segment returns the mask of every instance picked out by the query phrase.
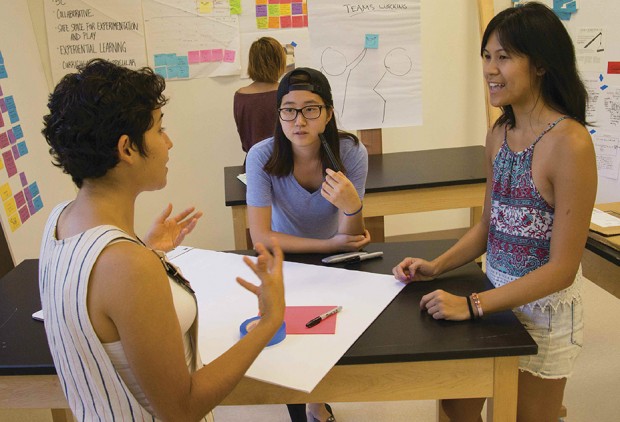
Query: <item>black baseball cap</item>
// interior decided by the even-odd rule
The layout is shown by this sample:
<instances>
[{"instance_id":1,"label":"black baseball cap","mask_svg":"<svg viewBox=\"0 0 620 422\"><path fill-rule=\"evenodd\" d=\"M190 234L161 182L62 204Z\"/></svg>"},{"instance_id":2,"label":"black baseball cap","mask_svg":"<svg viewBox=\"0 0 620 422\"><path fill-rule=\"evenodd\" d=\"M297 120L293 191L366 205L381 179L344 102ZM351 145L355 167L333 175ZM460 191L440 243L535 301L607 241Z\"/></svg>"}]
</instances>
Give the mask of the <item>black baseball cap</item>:
<instances>
[{"instance_id":1,"label":"black baseball cap","mask_svg":"<svg viewBox=\"0 0 620 422\"><path fill-rule=\"evenodd\" d=\"M284 76L280 82L277 93L277 103L279 107L283 97L291 91L298 90L302 90L309 91L318 95L323 99L326 105L333 106L333 102L330 84L324 74L317 70L311 68L303 67L292 70Z\"/></svg>"}]
</instances>

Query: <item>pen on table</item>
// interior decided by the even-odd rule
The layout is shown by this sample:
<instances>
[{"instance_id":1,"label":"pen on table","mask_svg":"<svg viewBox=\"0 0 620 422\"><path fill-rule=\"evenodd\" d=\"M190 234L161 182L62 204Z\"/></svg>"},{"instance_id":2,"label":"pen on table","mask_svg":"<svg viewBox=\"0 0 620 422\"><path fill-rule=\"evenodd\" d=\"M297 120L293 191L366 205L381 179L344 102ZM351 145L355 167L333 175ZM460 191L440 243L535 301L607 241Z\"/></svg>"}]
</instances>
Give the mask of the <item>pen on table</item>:
<instances>
[{"instance_id":1,"label":"pen on table","mask_svg":"<svg viewBox=\"0 0 620 422\"><path fill-rule=\"evenodd\" d=\"M306 324L306 328L311 328L318 324L325 319L341 311L343 306L339 306L335 308L314 318L307 323Z\"/></svg>"},{"instance_id":2,"label":"pen on table","mask_svg":"<svg viewBox=\"0 0 620 422\"><path fill-rule=\"evenodd\" d=\"M376 252L368 253L348 258L341 262L342 263L354 263L367 260L369 259L378 258L383 256L383 252L382 251L378 251Z\"/></svg>"}]
</instances>

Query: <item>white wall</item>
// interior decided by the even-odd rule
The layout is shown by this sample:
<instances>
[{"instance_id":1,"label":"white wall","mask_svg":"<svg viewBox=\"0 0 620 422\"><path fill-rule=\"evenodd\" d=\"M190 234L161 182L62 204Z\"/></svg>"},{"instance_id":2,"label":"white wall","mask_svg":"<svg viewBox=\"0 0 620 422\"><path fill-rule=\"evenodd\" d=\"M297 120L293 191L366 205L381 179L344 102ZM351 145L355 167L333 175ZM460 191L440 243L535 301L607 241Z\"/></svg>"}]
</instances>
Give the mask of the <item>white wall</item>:
<instances>
[{"instance_id":1,"label":"white wall","mask_svg":"<svg viewBox=\"0 0 620 422\"><path fill-rule=\"evenodd\" d=\"M145 194L139 199L137 213L137 227L139 234L147 228L154 215L170 201L179 209L193 203L206 213L196 232L184 243L197 247L221 250L234 249L231 212L224 204L223 167L242 164L244 158L232 116L233 92L247 82L235 77L212 78L169 82L166 93L172 100L166 107L165 126L175 145L171 152L171 157L168 187L159 192ZM422 0L423 98L423 126L409 128L387 129L383 130L383 149L385 153L483 144L486 130L484 93L479 55L479 35L477 3L471 0ZM386 235L393 235L468 226L469 222L468 212L459 210L386 218ZM28 0L34 29L50 89L52 87L43 10L43 0ZM509 0L495 0L496 6L509 7Z\"/></svg>"}]
</instances>

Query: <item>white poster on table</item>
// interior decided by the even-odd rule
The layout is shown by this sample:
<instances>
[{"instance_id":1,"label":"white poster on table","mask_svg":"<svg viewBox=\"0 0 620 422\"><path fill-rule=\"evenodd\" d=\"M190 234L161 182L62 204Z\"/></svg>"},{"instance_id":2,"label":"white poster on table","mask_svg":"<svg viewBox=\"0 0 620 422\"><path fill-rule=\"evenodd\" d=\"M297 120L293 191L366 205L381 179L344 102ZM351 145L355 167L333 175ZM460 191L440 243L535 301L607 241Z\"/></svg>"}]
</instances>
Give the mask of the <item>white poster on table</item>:
<instances>
[{"instance_id":1,"label":"white poster on table","mask_svg":"<svg viewBox=\"0 0 620 422\"><path fill-rule=\"evenodd\" d=\"M420 25L421 27L420 0L408 0L396 2L375 1L347 2L328 0L314 0L308 3L309 29L312 48L313 65L327 76L333 91L336 115L340 126L349 130L406 126L422 125L421 58Z\"/></svg>"},{"instance_id":2,"label":"white poster on table","mask_svg":"<svg viewBox=\"0 0 620 422\"><path fill-rule=\"evenodd\" d=\"M321 380L359 337L401 290L405 286L392 276L313 265L285 262L284 267L286 306L342 306L342 311L337 314L336 334L289 335L280 343L265 348L246 373L247 377L310 393ZM199 346L202 359L205 364L211 362L239 341L241 322L258 315L258 306L256 296L239 286L235 279L239 276L258 285L257 277L243 262L243 257L236 254L193 249L173 259L195 290L199 309Z\"/></svg>"},{"instance_id":3,"label":"white poster on table","mask_svg":"<svg viewBox=\"0 0 620 422\"><path fill-rule=\"evenodd\" d=\"M144 31L141 0L113 0L99 1L77 0L50 0L44 2L49 52L53 79L56 84L65 74L74 72L76 67L94 58L103 58L123 66L136 69L147 65L144 41Z\"/></svg>"}]
</instances>

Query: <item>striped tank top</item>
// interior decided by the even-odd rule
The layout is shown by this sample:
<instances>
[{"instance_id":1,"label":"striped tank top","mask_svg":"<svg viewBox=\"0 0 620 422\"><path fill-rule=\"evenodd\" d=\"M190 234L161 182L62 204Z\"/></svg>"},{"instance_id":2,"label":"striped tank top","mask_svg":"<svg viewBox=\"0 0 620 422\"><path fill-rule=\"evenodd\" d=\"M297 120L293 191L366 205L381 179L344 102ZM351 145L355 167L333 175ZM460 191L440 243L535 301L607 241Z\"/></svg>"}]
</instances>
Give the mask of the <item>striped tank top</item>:
<instances>
[{"instance_id":1,"label":"striped tank top","mask_svg":"<svg viewBox=\"0 0 620 422\"><path fill-rule=\"evenodd\" d=\"M564 115L548 126L529 147L519 152L513 152L508 145L506 129L503 142L494 160L491 199L491 214L487 246L486 271L488 277L495 287L499 287L525 275L547 263L549 259L551 237L555 211L541 195L534 183L532 176L532 160L536 144L561 121L569 117ZM525 305L531 308L539 306L543 309L550 305L554 310L562 303L567 303L579 297L582 282L581 265L572 286Z\"/></svg>"},{"instance_id":2,"label":"striped tank top","mask_svg":"<svg viewBox=\"0 0 620 422\"><path fill-rule=\"evenodd\" d=\"M72 237L60 240L55 237L58 218L69 202L64 202L54 208L46 224L41 246L39 269L39 285L46 332L51 353L64 394L75 417L80 421L158 421L134 395L127 385L127 376L116 368L104 346L98 338L88 316L87 303L88 284L91 271L101 251L113 241L138 241L115 226L98 226ZM198 353L192 345L190 352L192 357L190 371L201 366ZM210 412L203 420L208 422L213 420ZM195 330L195 322L191 329Z\"/></svg>"}]
</instances>

